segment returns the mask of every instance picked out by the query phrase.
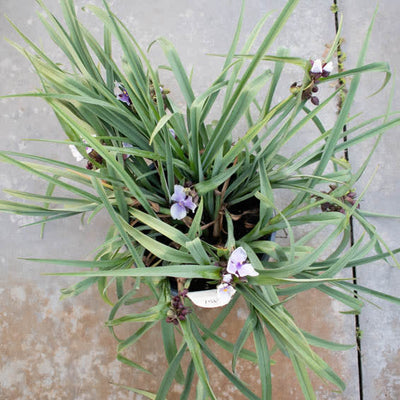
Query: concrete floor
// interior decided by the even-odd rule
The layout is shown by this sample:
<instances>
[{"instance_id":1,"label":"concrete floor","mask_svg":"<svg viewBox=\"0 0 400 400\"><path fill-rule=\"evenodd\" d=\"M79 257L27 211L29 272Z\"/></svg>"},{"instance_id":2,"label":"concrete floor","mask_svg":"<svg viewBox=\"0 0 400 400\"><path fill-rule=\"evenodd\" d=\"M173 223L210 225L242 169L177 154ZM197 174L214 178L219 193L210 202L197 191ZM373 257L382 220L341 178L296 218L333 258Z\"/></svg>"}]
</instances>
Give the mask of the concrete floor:
<instances>
[{"instance_id":1,"label":"concrete floor","mask_svg":"<svg viewBox=\"0 0 400 400\"><path fill-rule=\"evenodd\" d=\"M48 224L44 240L39 239L39 227L17 228L31 222L31 218L0 214L1 239L0 248L0 399L65 399L88 400L139 399L143 397L117 388L108 382L114 382L154 390L157 386L164 367L162 347L154 349L154 343L160 343L160 332L153 332L129 355L153 372L153 376L137 373L115 360L116 343L102 323L107 319L109 308L103 304L94 289L76 298L59 301L59 290L74 281L40 275L53 267L30 263L17 257L70 258L83 259L102 241L109 222L105 215L101 215L90 225L81 225L77 218ZM110 0L111 7L129 27L142 45L147 46L155 37L164 36L173 41L188 71L194 64L194 86L196 91L204 90L220 70L220 62L204 53L224 53L233 33L241 2L237 0L210 1L156 0L149 2ZM400 309L391 304L373 299L373 304L367 304L360 319L362 357L359 371L356 351L336 353L321 353L347 383L345 393L332 393L329 387L314 379L318 399L375 400L400 398ZM57 145L23 142L24 138L64 139L56 120L48 106L39 99L2 99L0 115L2 139L1 148L44 155L72 162L70 153L60 154ZM277 41L277 45L290 48L291 55L314 59L322 56L326 45L335 37L334 17L329 0L300 0L298 7ZM395 137L400 133L398 128L384 136L365 176L357 189L360 193L375 172L374 179L362 203L362 209L400 215L400 189L397 185L397 172L400 168L400 141ZM327 339L348 343L355 343L355 317L338 313L343 309L338 304L313 292L305 296L300 296L290 308L300 326ZM382 0L378 11L374 30L367 56L368 61L389 61L395 73L400 60L398 40L400 33L398 21L400 2ZM355 65L361 43L375 8L375 0L338 0L339 8L344 17L343 48L347 55L345 67L350 68ZM1 94L29 92L40 85L32 69L19 53L3 42L0 47ZM0 15L5 14L36 42L62 60L60 51L54 48L35 14L39 8L34 0L0 0ZM399 296L400 272L377 263L358 269L357 274L360 284ZM383 78L380 74L371 74L363 79L352 113L365 112L372 107L376 113L385 111L385 101L391 89L390 85L380 95L368 98L379 86ZM293 378L293 372L282 357L274 368L274 400L302 399L301 390ZM0 165L0 187L41 192L45 190L43 182L7 165ZM253 0L247 2L243 29L244 35L266 11L281 8L283 2L278 0ZM374 219L382 236L392 248L399 247L400 221L395 219ZM224 377L215 376L215 387L220 387L219 399L242 399L242 395L226 390ZM361 164L371 144L350 151L350 161L355 167ZM0 36L22 43L3 17L0 24ZM251 364L241 363L238 374L248 377L255 388L258 383ZM233 319L232 324L222 333L233 340L239 332ZM400 110L400 90L396 90L393 100L392 110ZM58 15L60 10L56 0L47 0L46 4ZM245 319L244 306L239 303L234 318ZM169 399L179 398L180 385L174 385ZM88 3L100 5L100 0L76 0L78 7ZM297 79L295 69L288 70L288 84ZM155 49L152 56L156 64L162 59L162 53ZM334 121L336 111L333 107L325 117ZM94 18L81 12L82 20L90 23ZM92 25L93 31L100 36L100 26ZM174 82L168 82L168 86L176 93ZM362 375L361 394L359 386L360 371ZM204 314L206 320L212 316Z\"/></svg>"}]
</instances>

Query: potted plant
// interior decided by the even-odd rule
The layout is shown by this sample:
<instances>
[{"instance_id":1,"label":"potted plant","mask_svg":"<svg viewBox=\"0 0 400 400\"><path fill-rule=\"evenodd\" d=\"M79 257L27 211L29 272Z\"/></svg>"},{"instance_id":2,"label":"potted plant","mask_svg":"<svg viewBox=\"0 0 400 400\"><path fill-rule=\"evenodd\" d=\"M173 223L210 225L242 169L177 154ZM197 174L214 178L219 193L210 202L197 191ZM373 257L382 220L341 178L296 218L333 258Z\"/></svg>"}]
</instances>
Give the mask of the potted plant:
<instances>
[{"instance_id":1,"label":"potted plant","mask_svg":"<svg viewBox=\"0 0 400 400\"><path fill-rule=\"evenodd\" d=\"M298 1L289 0L256 51L251 50L264 19L254 28L241 50L237 49L240 25L225 58L221 73L203 93L195 94L177 52L168 40L161 38L152 44L161 46L170 65L154 68L134 38L105 2L104 9L88 6L104 26L104 46L78 21L72 0L63 0L62 4L67 28L39 1L47 15L45 25L49 33L71 62L71 68L58 64L20 32L30 49L18 48L31 62L41 80L42 90L31 95L43 98L53 109L69 140L58 143L62 149L69 148L76 158L75 164L22 153L0 152L1 160L22 167L48 182L48 190L44 195L13 191L14 196L30 200L31 204L1 200L0 209L5 212L39 216L38 224L79 214L89 215L89 220L105 209L113 222L92 261L42 259L38 261L90 269L56 274L79 276L82 280L62 291L62 297L76 296L96 284L104 300L112 307L107 325L112 332L117 325L133 322L142 323L127 340L118 339L119 360L138 369L142 367L123 355L126 348L135 343L153 327L161 327L168 367L159 388L128 388L150 399L165 399L174 380L183 384L181 399L189 398L195 374L198 378L198 392L216 400L212 377L207 373L205 357L248 399L271 398L271 358L276 350L291 359L305 398L315 398L308 371L344 390L344 382L309 346L325 346L333 350L347 347L323 341L299 329L284 305L299 293L316 288L349 306L353 312L359 312L362 305L356 292L372 292L337 274L347 268L380 259L392 260L397 250L389 250L359 209L360 199L353 189L366 164L358 171L353 171L349 162L341 157L342 151L370 137L377 137L400 122L388 114L377 127L375 117L358 123L349 131L344 131L361 74L373 71L383 72L388 80L390 72L386 63L363 64L368 35L355 69L333 74L333 60L340 38L340 32L325 59L310 60L287 56L282 52L270 56L268 50ZM248 307L248 317L236 342L232 344L215 333L241 296ZM251 389L234 373L238 358L254 361L260 373L260 388ZM287 83L288 95L284 100L276 100L275 91L285 64L298 66L299 81ZM168 69L178 84L185 103L184 109L178 106L159 73L160 68ZM319 114L340 95L343 100L335 123L328 127L321 122ZM227 369L208 346L210 340L232 353L232 369ZM221 311L211 326L206 326L198 315L199 308L221 307ZM346 93L341 85L329 95L320 94L319 88L347 77L353 77ZM145 312L135 313L130 304L149 301L140 291L144 285L151 294L152 304ZM317 126L319 134L314 140L302 143L301 130L309 125ZM349 247L350 228L354 222L365 233ZM283 209L276 204L276 190L287 190L289 200ZM290 140L301 144L295 153L287 156L282 149ZM124 53L121 61L112 58L113 39ZM243 348L250 336L254 339L256 352ZM220 110L218 121L211 121L209 117L214 107ZM310 241L323 233L325 241L312 247ZM276 231L287 235L286 244L274 239ZM248 128L239 135L236 129L243 120L247 120ZM374 292L373 294L398 302L395 298ZM62 196L54 194L55 187L65 192ZM274 343L267 342L266 331ZM189 362L182 361L189 352Z\"/></svg>"}]
</instances>

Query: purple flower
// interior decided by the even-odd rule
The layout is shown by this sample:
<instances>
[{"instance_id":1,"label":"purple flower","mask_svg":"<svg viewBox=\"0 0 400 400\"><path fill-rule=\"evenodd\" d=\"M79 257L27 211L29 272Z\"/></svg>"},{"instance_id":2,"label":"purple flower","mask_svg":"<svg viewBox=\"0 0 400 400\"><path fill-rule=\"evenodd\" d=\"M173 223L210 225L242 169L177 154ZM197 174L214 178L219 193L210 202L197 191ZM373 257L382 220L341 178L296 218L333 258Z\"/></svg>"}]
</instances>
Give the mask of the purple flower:
<instances>
[{"instance_id":1,"label":"purple flower","mask_svg":"<svg viewBox=\"0 0 400 400\"><path fill-rule=\"evenodd\" d=\"M241 247L239 247L232 252L228 261L227 272L236 276L240 278L240 277L251 276L255 276L260 275L253 267L250 263L246 263L247 258L247 254L245 250Z\"/></svg>"},{"instance_id":2,"label":"purple flower","mask_svg":"<svg viewBox=\"0 0 400 400\"><path fill-rule=\"evenodd\" d=\"M229 283L223 282L221 284L217 286L217 297L224 302L228 303L233 295L234 295L236 291Z\"/></svg>"},{"instance_id":3,"label":"purple flower","mask_svg":"<svg viewBox=\"0 0 400 400\"><path fill-rule=\"evenodd\" d=\"M312 64L312 67L310 71L313 74L322 74L322 63L320 59L316 59Z\"/></svg>"},{"instance_id":4,"label":"purple flower","mask_svg":"<svg viewBox=\"0 0 400 400\"><path fill-rule=\"evenodd\" d=\"M196 205L193 201L192 197L188 195L184 187L180 185L174 185L174 192L172 196L171 195L171 200L175 202L170 208L172 218L182 220L187 214L187 209L194 211L196 207Z\"/></svg>"},{"instance_id":5,"label":"purple flower","mask_svg":"<svg viewBox=\"0 0 400 400\"><path fill-rule=\"evenodd\" d=\"M114 82L115 86L114 89L114 93L119 90L120 91L123 93L118 93L116 94L116 98L122 102L130 106L132 103L132 102L126 90L122 85L122 84L118 82Z\"/></svg>"},{"instance_id":6,"label":"purple flower","mask_svg":"<svg viewBox=\"0 0 400 400\"><path fill-rule=\"evenodd\" d=\"M325 77L329 76L333 69L333 63L331 62L326 63L322 63L321 59L318 59L314 61L311 61L312 65L310 72L312 76L313 75L318 79L320 76Z\"/></svg>"}]
</instances>

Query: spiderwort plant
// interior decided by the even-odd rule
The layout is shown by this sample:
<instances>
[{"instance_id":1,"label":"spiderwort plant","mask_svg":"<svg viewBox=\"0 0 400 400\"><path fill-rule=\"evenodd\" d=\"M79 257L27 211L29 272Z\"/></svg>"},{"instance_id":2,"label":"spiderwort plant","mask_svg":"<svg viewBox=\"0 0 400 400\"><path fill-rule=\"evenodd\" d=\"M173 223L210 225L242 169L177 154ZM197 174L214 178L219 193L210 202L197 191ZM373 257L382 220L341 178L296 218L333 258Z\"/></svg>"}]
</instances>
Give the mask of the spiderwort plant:
<instances>
[{"instance_id":1,"label":"spiderwort plant","mask_svg":"<svg viewBox=\"0 0 400 400\"><path fill-rule=\"evenodd\" d=\"M351 307L350 312L359 314L363 303L360 295L353 297L353 291L372 293L369 289L338 278L339 272L356 264L381 259L397 263L394 250L386 253L387 246L363 213L353 189L364 169L353 171L351 165L341 159L341 153L368 138L379 137L390 128L400 124L400 118L390 114L361 121L362 115L354 117L350 140L343 144L343 128L351 116L351 107L362 73L381 72L390 79L390 71L386 63L363 63L370 33L366 37L357 66L333 75L332 59L340 36L339 31L326 59L310 62L306 56L290 57L281 51L274 55L267 54L274 40L295 8L297 0L288 1L270 28L270 33L257 40L264 18L247 37L240 52L237 48L244 8L241 12L236 33L220 73L203 93L196 93L173 45L165 38L158 39L152 46L160 45L167 61L155 68L123 23L113 14L105 0L103 9L89 5L89 9L104 27L104 46L80 23L72 0L62 0L65 25L39 0L45 14L45 27L72 65L63 64L45 53L22 34L31 49L19 49L33 65L43 84L42 91L29 94L45 99L53 109L69 140L59 146L72 145L78 149L91 148L79 154L88 160L88 168L22 153L0 152L0 159L28 170L50 183L45 196L12 190L13 196L44 203L41 207L16 201L0 201L0 211L39 216L38 224L74 215L90 214L89 221L102 210L107 212L112 222L104 243L99 246L88 271L62 273L82 277L82 281L62 290L62 298L77 295L92 285L97 285L102 297L112 308L107 325L113 333L116 326L130 322L137 327L132 334L118 341L118 359L142 370L138 360L129 361L122 353L151 328L161 326L168 366L157 394L143 391L150 398L165 399L174 380L182 384L187 399L197 373L198 392L215 400L224 388L215 387L212 373L208 373L203 357L207 357L240 393L243 399L272 398L270 347L280 351L293 363L306 399L314 398L309 372L343 390L344 382L310 346L318 342L336 350L344 347L316 339L299 329L285 302L296 301L297 294L313 288ZM232 354L232 365L242 358L254 362L260 373L260 388L249 386L223 364L208 344L210 340ZM232 344L216 332L239 297L247 304L248 319ZM199 310L190 299L196 285L211 285L208 303L228 304L208 328L202 321ZM339 90L331 91L332 83L346 76L353 76L346 98L333 125L327 125L318 117L327 105L335 101ZM164 89L159 70L167 73L162 80L175 80L185 103L182 110L174 101L174 93ZM290 85L281 73L287 63L297 66L298 83ZM152 305L140 314L131 303L147 304L139 289L146 287L152 294ZM350 247L350 219L364 235ZM271 242L271 235L278 231L288 232L288 243ZM283 189L289 194L282 210L276 201L277 193ZM242 350L248 336L253 336L257 352ZM112 58L114 44L121 46L122 60ZM296 144L297 151L287 156L283 150L288 143ZM52 195L55 204L48 199L55 187L68 193L64 196ZM275 93L277 86L288 88L285 99ZM67 265L86 266L88 261L69 260ZM265 342L265 330L269 330L275 343ZM185 353L190 353L189 366L180 362ZM303 129L318 132L308 141ZM320 236L325 231L324 242L315 245L312 241ZM379 293L379 296L398 303L399 299ZM323 86L327 89L317 98L315 94ZM51 264L62 264L67 261L51 259ZM315 105L312 111L307 108L308 99ZM176 282L177 290L172 294L172 282ZM177 344L174 328L181 339Z\"/></svg>"}]
</instances>

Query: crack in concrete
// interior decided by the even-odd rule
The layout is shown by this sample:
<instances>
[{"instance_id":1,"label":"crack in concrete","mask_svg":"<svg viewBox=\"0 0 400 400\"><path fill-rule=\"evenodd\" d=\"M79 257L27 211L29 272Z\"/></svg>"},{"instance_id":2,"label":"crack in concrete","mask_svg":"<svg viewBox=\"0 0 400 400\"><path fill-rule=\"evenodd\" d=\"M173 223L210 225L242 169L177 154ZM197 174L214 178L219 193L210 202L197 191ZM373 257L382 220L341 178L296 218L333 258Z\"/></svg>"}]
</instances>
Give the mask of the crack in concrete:
<instances>
[{"instance_id":1,"label":"crack in concrete","mask_svg":"<svg viewBox=\"0 0 400 400\"><path fill-rule=\"evenodd\" d=\"M355 315L355 336L357 347L358 382L359 390L359 399L364 400L363 389L363 376L362 361L360 327L360 322L359 315ZM338 0L333 0L335 26L336 34L339 30L339 4ZM343 71L343 54L341 46L341 41L339 40L337 51L338 71L339 73ZM350 216L350 246L354 246L354 231L353 216ZM354 265L352 268L352 273L353 283L357 285L357 270ZM350 161L349 150L347 147L344 151L344 157L348 163ZM338 105L338 114L341 110L343 102L340 98ZM345 81L339 78L339 85L345 85ZM354 297L358 299L358 294L357 290L354 290ZM343 132L347 132L347 125L345 124L343 128ZM345 135L342 141L347 142L347 135Z\"/></svg>"}]
</instances>

